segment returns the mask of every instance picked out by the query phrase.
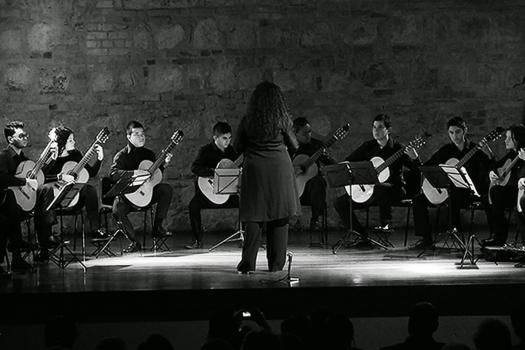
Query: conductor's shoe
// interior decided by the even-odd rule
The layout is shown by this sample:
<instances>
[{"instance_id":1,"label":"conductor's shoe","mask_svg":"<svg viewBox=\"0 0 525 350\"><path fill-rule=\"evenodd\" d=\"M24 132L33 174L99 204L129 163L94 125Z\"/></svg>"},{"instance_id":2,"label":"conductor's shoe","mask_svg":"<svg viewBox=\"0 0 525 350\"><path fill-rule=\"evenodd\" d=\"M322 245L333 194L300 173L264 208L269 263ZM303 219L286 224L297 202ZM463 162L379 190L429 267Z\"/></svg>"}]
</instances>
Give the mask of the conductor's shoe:
<instances>
[{"instance_id":1,"label":"conductor's shoe","mask_svg":"<svg viewBox=\"0 0 525 350\"><path fill-rule=\"evenodd\" d=\"M195 240L190 244L185 246L186 249L199 249L203 248L203 246L202 242Z\"/></svg>"}]
</instances>

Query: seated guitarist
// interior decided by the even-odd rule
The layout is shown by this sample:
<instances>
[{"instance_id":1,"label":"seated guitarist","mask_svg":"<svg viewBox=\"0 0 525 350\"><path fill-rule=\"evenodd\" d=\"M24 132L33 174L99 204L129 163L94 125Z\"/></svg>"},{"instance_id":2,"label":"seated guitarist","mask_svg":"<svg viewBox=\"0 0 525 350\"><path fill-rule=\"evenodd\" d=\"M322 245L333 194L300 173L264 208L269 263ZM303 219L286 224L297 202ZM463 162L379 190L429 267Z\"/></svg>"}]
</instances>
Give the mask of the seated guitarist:
<instances>
[{"instance_id":1,"label":"seated guitarist","mask_svg":"<svg viewBox=\"0 0 525 350\"><path fill-rule=\"evenodd\" d=\"M380 222L378 229L387 230L392 229L392 211L391 206L402 199L406 193L404 180L402 174L402 168L405 166L412 170L420 164L416 150L412 147L407 146L404 152L403 156L394 161L390 167L390 176L386 182L375 185L372 198L368 202L362 203L352 203L352 209L367 207L375 203L379 206ZM379 114L373 120L372 131L373 139L365 142L347 157L346 161L352 162L361 161L366 161L377 156L385 160L402 148L404 146L391 137L391 121L389 116L385 114ZM336 199L334 205L345 226L349 227L349 196L345 194ZM357 232L361 233L364 238L363 242L358 242L359 246L366 247L370 242L366 240L367 234L364 228L358 221L355 215L352 212L353 227Z\"/></svg>"},{"instance_id":2,"label":"seated guitarist","mask_svg":"<svg viewBox=\"0 0 525 350\"><path fill-rule=\"evenodd\" d=\"M450 142L446 144L436 151L424 165L437 165L446 163L449 159L454 158L459 160L464 156L472 149L479 146L473 142L468 140L466 136L468 130L466 122L460 117L453 117L447 123L447 129ZM412 248L421 249L431 248L433 244L428 212L428 207L430 203L423 193L413 197L413 209L415 234L423 238ZM483 152L480 148L465 165L467 172L471 178L479 194L486 197L488 186L488 173L491 163L490 159L485 152L492 153L488 147L483 147ZM469 205L473 199L469 189L458 189L455 186L449 195L450 209L452 216L450 220L452 227L461 230L460 209Z\"/></svg>"},{"instance_id":3,"label":"seated guitarist","mask_svg":"<svg viewBox=\"0 0 525 350\"><path fill-rule=\"evenodd\" d=\"M74 176L62 172L64 164L71 161L76 163L80 162L83 156L81 152L75 148L75 135L71 129L63 126L59 126L50 131L55 135L56 143L52 149L52 153L51 160L46 163L42 169L45 176L45 184L38 189L37 202L35 208L35 225L40 244L42 248L39 254L36 258L40 261L44 261L48 259L48 249L57 244L52 233L52 226L57 223L56 210L46 210L54 198L54 186L57 181L72 182L75 180ZM94 238L99 238L103 232L99 230L99 208L97 192L95 187L89 184L84 184L79 193L79 199L77 203L67 210L75 211L85 207L87 215L87 225L86 229L87 237ZM95 149L97 156L92 165L86 164L85 168L88 172L91 178L96 176L100 168L104 156L102 147L96 144Z\"/></svg>"},{"instance_id":4,"label":"seated guitarist","mask_svg":"<svg viewBox=\"0 0 525 350\"><path fill-rule=\"evenodd\" d=\"M15 195L8 187L11 186L22 186L28 183L32 188L36 189L38 185L37 180L33 179L20 179L15 176L18 165L23 161L28 160L23 151L28 146L28 135L24 129L24 124L18 121L14 121L7 124L4 129L4 134L8 145L6 149L0 151L0 263L4 262L7 242L9 239L12 253L12 262L11 267L14 272L24 272L32 267L21 257L21 251L26 250L30 248L30 244L22 240L22 234L20 224L23 212L17 203ZM8 276L6 272L0 265L0 277Z\"/></svg>"},{"instance_id":5,"label":"seated guitarist","mask_svg":"<svg viewBox=\"0 0 525 350\"><path fill-rule=\"evenodd\" d=\"M301 204L311 206L312 214L310 222L310 230L317 232L320 228L318 221L319 217L322 216L326 205L326 182L320 171L318 174L307 182L305 186L304 191L300 198ZM307 119L302 116L293 120L293 129L299 144L299 149L295 152L294 157L300 154L311 156L320 149L325 147L322 141L312 138L312 129ZM318 160L316 165L320 166L319 162L324 165L334 164L336 162L332 158L325 153ZM296 176L304 173L307 169L302 169L296 165L295 170Z\"/></svg>"},{"instance_id":6,"label":"seated guitarist","mask_svg":"<svg viewBox=\"0 0 525 350\"><path fill-rule=\"evenodd\" d=\"M506 132L505 143L505 147L508 151L506 155L496 162L489 174L490 181L499 181L497 170L510 161L516 160L515 165L511 168L508 181L505 185L495 185L490 188L489 194L491 201L488 220L492 237L481 242L483 246L501 246L505 244L507 239L509 224L505 216L505 208L512 208L516 205L517 197L518 175L524 167L525 151L525 127L522 125L512 125Z\"/></svg>"},{"instance_id":7,"label":"seated guitarist","mask_svg":"<svg viewBox=\"0 0 525 350\"><path fill-rule=\"evenodd\" d=\"M194 174L199 177L213 177L218 163L223 159L229 159L234 162L238 155L231 144L232 134L232 128L227 122L218 122L213 127L213 141L201 147L195 160L192 164L191 169ZM210 201L201 191L195 181L195 193L189 204L189 213L192 232L192 242L185 248L190 249L202 248L203 245L202 240L203 236L202 229L201 209L208 208L238 208L238 197L234 195L230 196L224 204L216 204Z\"/></svg>"},{"instance_id":8,"label":"seated guitarist","mask_svg":"<svg viewBox=\"0 0 525 350\"><path fill-rule=\"evenodd\" d=\"M117 181L123 173L132 171L136 175L144 175L148 174L148 170L138 170L140 164L143 160L156 161L156 156L154 152L145 147L146 138L143 125L137 121L132 121L127 124L126 129L128 143L126 147L119 151L114 157L110 172L110 175L113 181ZM166 183L159 183L153 189L151 204L157 204L153 226L153 230L152 235L155 237L168 236L172 234L164 228L163 223L167 216L173 193L172 187ZM136 239L135 231L128 217L128 213L134 210L134 206L123 197L119 196L115 198L113 205L113 215L116 220L122 222L128 238L131 241L129 246L123 251L127 252L138 252L141 248L140 243ZM167 153L163 165L159 166L162 171L168 165L172 157L172 153Z\"/></svg>"}]
</instances>

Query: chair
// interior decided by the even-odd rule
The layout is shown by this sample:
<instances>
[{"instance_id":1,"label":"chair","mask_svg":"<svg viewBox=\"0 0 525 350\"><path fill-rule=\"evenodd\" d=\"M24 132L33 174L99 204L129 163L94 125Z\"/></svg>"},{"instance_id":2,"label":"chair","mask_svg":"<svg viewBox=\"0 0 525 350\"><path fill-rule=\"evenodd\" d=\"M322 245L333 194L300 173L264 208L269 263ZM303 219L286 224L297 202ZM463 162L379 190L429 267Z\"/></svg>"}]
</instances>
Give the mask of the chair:
<instances>
[{"instance_id":1,"label":"chair","mask_svg":"<svg viewBox=\"0 0 525 350\"><path fill-rule=\"evenodd\" d=\"M84 264L86 251L85 240L85 226L84 221L83 208L78 209L72 208L59 208L54 209L59 220L59 230L60 238L59 245L50 251L50 260L54 262L59 267L63 269L68 266L71 262L75 261L79 262L85 270L86 268ZM64 217L68 217L66 216L74 217L73 250L69 249L70 240L64 240ZM77 231L79 218L81 223L80 232L82 236L82 260L79 259L75 253L76 249L76 237L79 232ZM70 255L67 261L64 253L65 249Z\"/></svg>"},{"instance_id":2,"label":"chair","mask_svg":"<svg viewBox=\"0 0 525 350\"><path fill-rule=\"evenodd\" d=\"M101 197L101 206L99 211L99 215L104 217L104 224L107 232L109 233L109 229L108 214L111 214L113 205L114 197L107 198L105 194L109 192L114 183L110 177L103 177L100 179ZM143 212L143 242L142 246L146 247L147 223L148 214L150 215L151 231L153 231L154 214L152 205L149 205L143 208L134 208L132 212ZM91 242L96 248L92 255L98 256L99 254L103 253L109 256L115 256L116 254L110 249L110 245L106 244L109 238L93 239ZM154 237L151 249L155 251L163 247L168 248L165 242L168 237L162 237L158 238ZM122 251L122 242L120 246Z\"/></svg>"},{"instance_id":3,"label":"chair","mask_svg":"<svg viewBox=\"0 0 525 350\"><path fill-rule=\"evenodd\" d=\"M321 247L327 244L328 244L328 240L327 219L328 212L326 202L325 203L324 208L321 217L321 229L318 233L318 241L316 242L313 241L313 232L310 228L309 233L309 246L312 247ZM310 207L312 206L306 205L302 205L302 207Z\"/></svg>"}]
</instances>

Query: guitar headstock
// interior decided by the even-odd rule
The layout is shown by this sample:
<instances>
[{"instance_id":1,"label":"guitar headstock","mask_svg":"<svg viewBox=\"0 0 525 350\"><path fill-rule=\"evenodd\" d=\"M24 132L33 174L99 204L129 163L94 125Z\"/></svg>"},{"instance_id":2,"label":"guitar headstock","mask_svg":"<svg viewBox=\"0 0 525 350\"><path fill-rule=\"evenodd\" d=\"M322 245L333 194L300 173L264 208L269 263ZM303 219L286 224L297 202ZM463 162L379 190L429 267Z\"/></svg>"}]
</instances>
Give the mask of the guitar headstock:
<instances>
[{"instance_id":1,"label":"guitar headstock","mask_svg":"<svg viewBox=\"0 0 525 350\"><path fill-rule=\"evenodd\" d=\"M485 145L486 143L495 141L502 137L505 133L505 129L501 127L497 127L480 140L479 145L481 147Z\"/></svg>"},{"instance_id":2,"label":"guitar headstock","mask_svg":"<svg viewBox=\"0 0 525 350\"><path fill-rule=\"evenodd\" d=\"M348 134L350 130L350 123L346 123L346 124L336 130L333 136L336 140L340 140L346 137Z\"/></svg>"},{"instance_id":3,"label":"guitar headstock","mask_svg":"<svg viewBox=\"0 0 525 350\"><path fill-rule=\"evenodd\" d=\"M182 130L178 129L172 134L171 138L171 142L176 145L178 145L183 140L184 134Z\"/></svg>"},{"instance_id":4,"label":"guitar headstock","mask_svg":"<svg viewBox=\"0 0 525 350\"><path fill-rule=\"evenodd\" d=\"M413 147L411 148L417 149L423 146L428 140L431 136L432 135L427 132L424 132L423 135L421 135L417 137L413 140L409 142L408 146Z\"/></svg>"},{"instance_id":5,"label":"guitar headstock","mask_svg":"<svg viewBox=\"0 0 525 350\"><path fill-rule=\"evenodd\" d=\"M106 127L104 127L97 135L95 143L99 144L103 144L108 140L110 132L108 128Z\"/></svg>"}]
</instances>

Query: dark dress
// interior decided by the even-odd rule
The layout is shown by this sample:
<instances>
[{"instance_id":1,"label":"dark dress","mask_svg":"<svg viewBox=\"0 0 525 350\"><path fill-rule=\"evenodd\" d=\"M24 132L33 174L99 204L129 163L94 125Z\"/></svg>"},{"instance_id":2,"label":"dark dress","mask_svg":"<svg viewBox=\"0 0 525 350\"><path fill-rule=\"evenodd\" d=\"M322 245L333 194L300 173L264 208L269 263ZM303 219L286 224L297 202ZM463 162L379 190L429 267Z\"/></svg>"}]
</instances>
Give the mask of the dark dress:
<instances>
[{"instance_id":1,"label":"dark dress","mask_svg":"<svg viewBox=\"0 0 525 350\"><path fill-rule=\"evenodd\" d=\"M236 149L239 153L244 153L244 161L241 182L241 221L246 222L265 222L285 218L296 215L300 212L300 204L293 167L287 148L295 151L298 147L298 143L292 131L291 123L273 139L258 140L248 134L244 117L239 127L237 136L235 141Z\"/></svg>"},{"instance_id":2,"label":"dark dress","mask_svg":"<svg viewBox=\"0 0 525 350\"><path fill-rule=\"evenodd\" d=\"M249 133L245 116L240 124L235 142L237 151L244 154L244 161L241 180L240 209L241 220L246 224L246 235L243 247L242 259L237 268L241 273L255 270L257 253L259 248L260 236L263 221L267 223L267 253L269 271L281 271L285 262L288 231L288 218L299 214L301 208L295 179L294 171L288 150L295 151L299 145L292 131L292 125L291 120L276 137L269 139L258 139Z\"/></svg>"}]
</instances>

